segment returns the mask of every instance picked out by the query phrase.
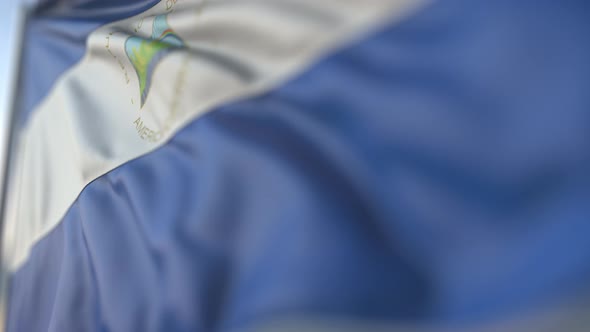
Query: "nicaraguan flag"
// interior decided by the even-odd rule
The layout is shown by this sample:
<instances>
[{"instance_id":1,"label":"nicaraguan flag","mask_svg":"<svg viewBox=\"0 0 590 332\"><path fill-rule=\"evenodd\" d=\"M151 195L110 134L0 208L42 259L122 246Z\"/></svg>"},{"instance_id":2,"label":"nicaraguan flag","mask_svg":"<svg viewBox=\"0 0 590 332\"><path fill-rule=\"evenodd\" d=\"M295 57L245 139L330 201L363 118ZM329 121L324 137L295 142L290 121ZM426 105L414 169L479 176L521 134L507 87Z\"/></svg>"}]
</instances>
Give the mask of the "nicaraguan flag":
<instances>
[{"instance_id":1,"label":"nicaraguan flag","mask_svg":"<svg viewBox=\"0 0 590 332\"><path fill-rule=\"evenodd\" d=\"M587 1L503 0L42 0L30 5L25 18L4 214L2 265L7 276L6 329L11 332L63 331L356 331L428 332L443 331L589 331L590 322L590 6Z\"/></svg>"}]
</instances>

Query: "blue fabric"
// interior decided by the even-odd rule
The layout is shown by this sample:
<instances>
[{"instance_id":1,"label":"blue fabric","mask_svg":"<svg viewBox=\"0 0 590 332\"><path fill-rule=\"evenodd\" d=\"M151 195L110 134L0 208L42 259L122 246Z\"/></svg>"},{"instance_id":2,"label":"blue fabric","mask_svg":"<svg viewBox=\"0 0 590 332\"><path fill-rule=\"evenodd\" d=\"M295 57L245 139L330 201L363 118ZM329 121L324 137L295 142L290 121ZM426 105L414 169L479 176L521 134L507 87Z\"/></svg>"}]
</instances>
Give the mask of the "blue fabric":
<instances>
[{"instance_id":1,"label":"blue fabric","mask_svg":"<svg viewBox=\"0 0 590 332\"><path fill-rule=\"evenodd\" d=\"M584 1L464 1L439 1L401 24L392 26L324 60L294 80L267 94L222 107L185 127L168 144L97 179L84 190L57 228L37 243L27 263L13 276L8 320L9 331L228 331L285 318L361 319L442 326L489 322L533 312L578 295L588 294L590 283L590 201L590 56L588 4Z\"/></svg>"},{"instance_id":2,"label":"blue fabric","mask_svg":"<svg viewBox=\"0 0 590 332\"><path fill-rule=\"evenodd\" d=\"M158 0L71 0L65 1L47 0L40 2L28 17L23 39L23 51L21 81L19 89L19 99L16 125L21 126L25 124L33 110L49 92L59 77L79 61L86 52L86 40L89 34L102 25L141 13L160 1Z\"/></svg>"}]
</instances>

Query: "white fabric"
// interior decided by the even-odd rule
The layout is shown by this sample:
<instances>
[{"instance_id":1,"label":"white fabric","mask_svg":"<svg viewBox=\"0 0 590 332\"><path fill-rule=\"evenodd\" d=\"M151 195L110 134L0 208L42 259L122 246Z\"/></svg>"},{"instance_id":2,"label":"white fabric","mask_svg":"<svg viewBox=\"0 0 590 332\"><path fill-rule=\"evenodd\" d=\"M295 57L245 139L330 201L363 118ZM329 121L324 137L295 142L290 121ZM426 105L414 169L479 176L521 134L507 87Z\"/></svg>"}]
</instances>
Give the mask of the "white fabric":
<instances>
[{"instance_id":1,"label":"white fabric","mask_svg":"<svg viewBox=\"0 0 590 332\"><path fill-rule=\"evenodd\" d=\"M425 1L411 0L222 0L205 2L197 0L165 0L143 14L102 27L89 36L87 54L80 62L61 77L50 94L35 111L19 140L14 171L10 182L4 245L4 258L9 270L14 271L25 261L32 245L58 224L84 187L93 180L109 171L162 145L182 126L218 105L266 91L306 69L320 57L386 22L399 18ZM131 35L151 37L154 16L168 13L167 22L188 47L165 56L154 69L152 84L145 104L142 108L138 76L125 51L125 42Z\"/></svg>"}]
</instances>

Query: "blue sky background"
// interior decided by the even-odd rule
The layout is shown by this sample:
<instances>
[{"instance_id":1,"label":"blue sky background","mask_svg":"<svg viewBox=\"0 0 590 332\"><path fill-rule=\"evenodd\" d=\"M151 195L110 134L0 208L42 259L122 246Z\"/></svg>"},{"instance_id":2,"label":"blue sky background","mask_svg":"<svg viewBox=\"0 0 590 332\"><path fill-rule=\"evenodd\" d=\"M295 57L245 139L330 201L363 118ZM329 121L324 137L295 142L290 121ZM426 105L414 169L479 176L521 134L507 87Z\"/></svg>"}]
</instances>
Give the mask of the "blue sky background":
<instances>
[{"instance_id":1,"label":"blue sky background","mask_svg":"<svg viewBox=\"0 0 590 332\"><path fill-rule=\"evenodd\" d=\"M0 31L3 36L2 40L3 44L0 50L0 161L0 174L4 174L3 170L4 166L4 157L7 141L7 127L12 91L14 87L14 74L16 51L18 40L17 34L19 22L18 21L17 8L20 0L2 0L0 3ZM0 185L4 182L0 175Z\"/></svg>"},{"instance_id":2,"label":"blue sky background","mask_svg":"<svg viewBox=\"0 0 590 332\"><path fill-rule=\"evenodd\" d=\"M16 9L18 1L14 0L9 1L0 1L0 30L4 36L3 41L4 47L1 48L0 53L0 90L2 94L0 101L2 105L2 118L4 121L6 108L8 102L6 92L6 88L10 87L12 84L10 77L12 73L10 71L13 67L12 61L14 57L13 55L16 38L15 37L17 20Z\"/></svg>"}]
</instances>

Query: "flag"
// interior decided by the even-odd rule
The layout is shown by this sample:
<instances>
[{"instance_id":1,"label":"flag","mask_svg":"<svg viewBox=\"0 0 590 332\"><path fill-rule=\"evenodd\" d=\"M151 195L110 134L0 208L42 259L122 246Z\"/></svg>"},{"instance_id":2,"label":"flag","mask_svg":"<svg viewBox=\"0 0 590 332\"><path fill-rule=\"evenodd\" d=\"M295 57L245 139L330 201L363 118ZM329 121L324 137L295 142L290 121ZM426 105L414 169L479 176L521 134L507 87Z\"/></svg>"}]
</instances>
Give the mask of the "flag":
<instances>
[{"instance_id":1,"label":"flag","mask_svg":"<svg viewBox=\"0 0 590 332\"><path fill-rule=\"evenodd\" d=\"M4 219L2 265L9 279L5 330L10 331L587 331L590 296L590 165L589 161L590 57L588 4L582 1L254 0L42 0L31 5L25 20Z\"/></svg>"}]
</instances>

